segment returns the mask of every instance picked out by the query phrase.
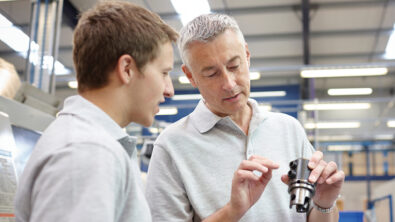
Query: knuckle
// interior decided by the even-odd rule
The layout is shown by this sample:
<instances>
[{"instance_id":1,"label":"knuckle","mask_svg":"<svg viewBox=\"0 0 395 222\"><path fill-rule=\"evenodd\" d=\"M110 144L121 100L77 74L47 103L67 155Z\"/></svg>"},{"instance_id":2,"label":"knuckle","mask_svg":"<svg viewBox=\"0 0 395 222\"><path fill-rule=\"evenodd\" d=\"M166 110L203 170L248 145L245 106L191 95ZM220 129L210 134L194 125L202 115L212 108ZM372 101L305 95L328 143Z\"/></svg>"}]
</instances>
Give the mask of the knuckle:
<instances>
[{"instance_id":1,"label":"knuckle","mask_svg":"<svg viewBox=\"0 0 395 222\"><path fill-rule=\"evenodd\" d=\"M235 173L236 176L241 177L243 176L243 172L241 170L237 170Z\"/></svg>"},{"instance_id":2,"label":"knuckle","mask_svg":"<svg viewBox=\"0 0 395 222\"><path fill-rule=\"evenodd\" d=\"M333 161L331 161L327 164L334 168L337 168L337 164Z\"/></svg>"},{"instance_id":3,"label":"knuckle","mask_svg":"<svg viewBox=\"0 0 395 222\"><path fill-rule=\"evenodd\" d=\"M316 151L316 155L320 158L322 158L323 157L323 153L320 151Z\"/></svg>"},{"instance_id":4,"label":"knuckle","mask_svg":"<svg viewBox=\"0 0 395 222\"><path fill-rule=\"evenodd\" d=\"M323 166L324 167L328 166L327 165L327 164L324 160L320 160L319 165Z\"/></svg>"}]
</instances>

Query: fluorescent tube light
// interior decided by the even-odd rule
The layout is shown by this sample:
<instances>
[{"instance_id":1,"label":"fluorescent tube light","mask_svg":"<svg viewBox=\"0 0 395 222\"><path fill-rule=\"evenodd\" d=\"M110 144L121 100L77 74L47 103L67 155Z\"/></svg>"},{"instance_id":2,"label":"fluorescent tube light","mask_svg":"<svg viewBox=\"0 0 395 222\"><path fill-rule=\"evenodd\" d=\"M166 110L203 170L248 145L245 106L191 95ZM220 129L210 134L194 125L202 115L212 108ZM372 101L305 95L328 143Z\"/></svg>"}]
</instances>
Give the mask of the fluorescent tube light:
<instances>
[{"instance_id":1,"label":"fluorescent tube light","mask_svg":"<svg viewBox=\"0 0 395 222\"><path fill-rule=\"evenodd\" d=\"M256 80L260 79L260 73L258 72L251 72L249 73L250 77L250 80ZM180 76L178 79L178 81L182 84L190 84L190 83L189 79L185 76Z\"/></svg>"},{"instance_id":2,"label":"fluorescent tube light","mask_svg":"<svg viewBox=\"0 0 395 222\"><path fill-rule=\"evenodd\" d=\"M160 111L155 115L176 115L178 113L178 109L175 107L160 107Z\"/></svg>"},{"instance_id":3,"label":"fluorescent tube light","mask_svg":"<svg viewBox=\"0 0 395 222\"><path fill-rule=\"evenodd\" d=\"M312 136L309 136L308 139L311 140L317 139L319 141L344 141L351 140L354 138L350 135L330 135L332 136L327 135L323 135L321 136L316 137Z\"/></svg>"},{"instance_id":4,"label":"fluorescent tube light","mask_svg":"<svg viewBox=\"0 0 395 222\"><path fill-rule=\"evenodd\" d=\"M182 94L180 95L176 95L172 97L172 100L200 100L202 98L201 94Z\"/></svg>"},{"instance_id":5,"label":"fluorescent tube light","mask_svg":"<svg viewBox=\"0 0 395 222\"><path fill-rule=\"evenodd\" d=\"M360 145L328 145L328 148L327 146L328 151L357 151L362 150L362 146Z\"/></svg>"},{"instance_id":6,"label":"fluorescent tube light","mask_svg":"<svg viewBox=\"0 0 395 222\"><path fill-rule=\"evenodd\" d=\"M250 97L260 98L261 97L282 97L286 96L286 92L284 91L265 91L261 92L252 92L250 93Z\"/></svg>"},{"instance_id":7,"label":"fluorescent tube light","mask_svg":"<svg viewBox=\"0 0 395 222\"><path fill-rule=\"evenodd\" d=\"M259 110L262 112L267 111L271 111L272 107L270 104L260 104L259 106Z\"/></svg>"},{"instance_id":8,"label":"fluorescent tube light","mask_svg":"<svg viewBox=\"0 0 395 222\"><path fill-rule=\"evenodd\" d=\"M306 129L315 129L313 128L322 129L327 129L346 128L358 128L360 127L360 123L358 122L319 122L317 123L307 123L304 125Z\"/></svg>"},{"instance_id":9,"label":"fluorescent tube light","mask_svg":"<svg viewBox=\"0 0 395 222\"><path fill-rule=\"evenodd\" d=\"M0 40L2 41L11 48L15 51L19 53L23 58L27 58L27 51L28 53L30 38L22 30L17 27L10 21L0 13ZM39 45L33 41L31 43L31 51L37 53L32 53L30 59L29 57L30 62L37 66L39 58L38 55ZM56 60L55 65L55 75L62 75L69 74L72 72L66 68L63 64ZM45 69L51 69L53 62L53 56L44 56L44 59L42 67Z\"/></svg>"},{"instance_id":10,"label":"fluorescent tube light","mask_svg":"<svg viewBox=\"0 0 395 222\"><path fill-rule=\"evenodd\" d=\"M387 126L393 128L395 127L395 120L389 120L391 121L387 121Z\"/></svg>"},{"instance_id":11,"label":"fluorescent tube light","mask_svg":"<svg viewBox=\"0 0 395 222\"><path fill-rule=\"evenodd\" d=\"M159 129L155 127L149 127L148 129L151 134L155 134L159 133Z\"/></svg>"},{"instance_id":12,"label":"fluorescent tube light","mask_svg":"<svg viewBox=\"0 0 395 222\"><path fill-rule=\"evenodd\" d=\"M384 67L379 67L373 68L355 68L333 69L318 69L314 70L312 69L302 70L300 74L302 78L315 78L334 77L341 77L362 76L372 76L385 75L388 73L388 69Z\"/></svg>"},{"instance_id":13,"label":"fluorescent tube light","mask_svg":"<svg viewBox=\"0 0 395 222\"><path fill-rule=\"evenodd\" d=\"M379 135L375 135L374 138L377 140L390 140L394 139L394 135L392 134L377 134Z\"/></svg>"},{"instance_id":14,"label":"fluorescent tube light","mask_svg":"<svg viewBox=\"0 0 395 222\"><path fill-rule=\"evenodd\" d=\"M69 81L68 84L69 88L74 89L78 88L78 82L74 80L75 81Z\"/></svg>"},{"instance_id":15,"label":"fluorescent tube light","mask_svg":"<svg viewBox=\"0 0 395 222\"><path fill-rule=\"evenodd\" d=\"M171 2L173 6L176 11L180 16L183 25L185 25L196 17L203 14L207 14L210 13L210 8L209 4L207 0L187 0L189 1L183 0L171 0Z\"/></svg>"},{"instance_id":16,"label":"fluorescent tube light","mask_svg":"<svg viewBox=\"0 0 395 222\"><path fill-rule=\"evenodd\" d=\"M190 83L189 79L185 76L180 76L178 79L178 81L182 84L190 84Z\"/></svg>"},{"instance_id":17,"label":"fluorescent tube light","mask_svg":"<svg viewBox=\"0 0 395 222\"><path fill-rule=\"evenodd\" d=\"M311 103L309 104L304 104L303 107L304 110L355 110L368 109L372 106L371 105L370 103L321 103L319 104Z\"/></svg>"},{"instance_id":18,"label":"fluorescent tube light","mask_svg":"<svg viewBox=\"0 0 395 222\"><path fill-rule=\"evenodd\" d=\"M389 38L386 48L384 58L387 59L395 59L395 24L394 24L392 33Z\"/></svg>"},{"instance_id":19,"label":"fluorescent tube light","mask_svg":"<svg viewBox=\"0 0 395 222\"><path fill-rule=\"evenodd\" d=\"M251 72L249 73L250 77L250 80L256 80L260 79L261 76L259 72Z\"/></svg>"},{"instance_id":20,"label":"fluorescent tube light","mask_svg":"<svg viewBox=\"0 0 395 222\"><path fill-rule=\"evenodd\" d=\"M8 118L10 116L8 114L0 111L0 115L2 115Z\"/></svg>"},{"instance_id":21,"label":"fluorescent tube light","mask_svg":"<svg viewBox=\"0 0 395 222\"><path fill-rule=\"evenodd\" d=\"M331 89L328 89L328 95L335 96L352 95L368 95L372 94L372 88L335 88Z\"/></svg>"}]
</instances>

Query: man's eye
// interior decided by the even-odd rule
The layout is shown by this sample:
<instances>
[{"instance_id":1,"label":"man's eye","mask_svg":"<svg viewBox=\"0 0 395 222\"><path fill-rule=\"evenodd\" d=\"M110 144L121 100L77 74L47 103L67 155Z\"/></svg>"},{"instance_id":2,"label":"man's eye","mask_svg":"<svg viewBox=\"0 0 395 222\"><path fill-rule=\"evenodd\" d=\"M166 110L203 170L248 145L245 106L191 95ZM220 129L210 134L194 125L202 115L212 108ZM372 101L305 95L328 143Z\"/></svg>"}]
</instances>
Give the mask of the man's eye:
<instances>
[{"instance_id":1,"label":"man's eye","mask_svg":"<svg viewBox=\"0 0 395 222\"><path fill-rule=\"evenodd\" d=\"M237 66L231 66L229 69L233 70L239 68L239 65L235 65Z\"/></svg>"},{"instance_id":2,"label":"man's eye","mask_svg":"<svg viewBox=\"0 0 395 222\"><path fill-rule=\"evenodd\" d=\"M208 77L214 77L216 74L216 72L208 75L206 76Z\"/></svg>"}]
</instances>

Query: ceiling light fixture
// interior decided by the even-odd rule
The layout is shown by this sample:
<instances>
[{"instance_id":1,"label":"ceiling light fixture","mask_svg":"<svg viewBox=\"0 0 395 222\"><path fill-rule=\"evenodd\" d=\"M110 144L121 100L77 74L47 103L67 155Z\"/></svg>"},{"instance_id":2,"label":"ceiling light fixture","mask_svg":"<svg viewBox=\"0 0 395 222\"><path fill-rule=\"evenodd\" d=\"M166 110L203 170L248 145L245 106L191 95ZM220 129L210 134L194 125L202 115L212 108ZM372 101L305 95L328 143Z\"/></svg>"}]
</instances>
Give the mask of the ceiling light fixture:
<instances>
[{"instance_id":1,"label":"ceiling light fixture","mask_svg":"<svg viewBox=\"0 0 395 222\"><path fill-rule=\"evenodd\" d=\"M391 128L394 128L395 126L395 120L389 120L391 121L387 121L387 126Z\"/></svg>"},{"instance_id":2,"label":"ceiling light fixture","mask_svg":"<svg viewBox=\"0 0 395 222\"><path fill-rule=\"evenodd\" d=\"M189 79L185 76L180 76L178 79L178 81L182 84L190 84L190 83Z\"/></svg>"},{"instance_id":3,"label":"ceiling light fixture","mask_svg":"<svg viewBox=\"0 0 395 222\"><path fill-rule=\"evenodd\" d=\"M178 113L178 109L175 107L160 107L160 111L155 115L176 115Z\"/></svg>"},{"instance_id":4,"label":"ceiling light fixture","mask_svg":"<svg viewBox=\"0 0 395 222\"><path fill-rule=\"evenodd\" d=\"M333 68L327 69L306 69L301 71L300 73L301 77L306 78L315 78L336 77L345 77L366 76L374 76L385 75L388 73L388 69L385 67L367 67L365 68L349 68L337 69Z\"/></svg>"},{"instance_id":5,"label":"ceiling light fixture","mask_svg":"<svg viewBox=\"0 0 395 222\"><path fill-rule=\"evenodd\" d=\"M328 145L327 150L330 151L359 151L363 149L364 148L360 145Z\"/></svg>"},{"instance_id":6,"label":"ceiling light fixture","mask_svg":"<svg viewBox=\"0 0 395 222\"><path fill-rule=\"evenodd\" d=\"M173 100L200 100L202 98L201 94L182 94L180 95L176 95L171 98Z\"/></svg>"},{"instance_id":7,"label":"ceiling light fixture","mask_svg":"<svg viewBox=\"0 0 395 222\"><path fill-rule=\"evenodd\" d=\"M263 91L261 92L250 92L250 97L258 98L263 97L282 97L286 96L286 92L284 91Z\"/></svg>"},{"instance_id":8,"label":"ceiling light fixture","mask_svg":"<svg viewBox=\"0 0 395 222\"><path fill-rule=\"evenodd\" d=\"M259 72L251 72L249 73L250 77L250 80L256 80L260 79L261 76Z\"/></svg>"},{"instance_id":9,"label":"ceiling light fixture","mask_svg":"<svg viewBox=\"0 0 395 222\"><path fill-rule=\"evenodd\" d=\"M210 13L210 8L209 4L207 0L192 0L188 1L182 0L171 0L171 2L174 8L179 15L181 19L181 21L184 26L190 21L196 17L203 14L207 14Z\"/></svg>"},{"instance_id":10,"label":"ceiling light fixture","mask_svg":"<svg viewBox=\"0 0 395 222\"><path fill-rule=\"evenodd\" d=\"M319 141L345 141L352 140L353 138L353 136L349 135L323 135L319 136L308 136L309 141L310 140L314 140L315 139Z\"/></svg>"},{"instance_id":11,"label":"ceiling light fixture","mask_svg":"<svg viewBox=\"0 0 395 222\"><path fill-rule=\"evenodd\" d=\"M368 109L372 106L371 105L370 103L316 103L308 103L303 105L303 109L306 110L355 110Z\"/></svg>"},{"instance_id":12,"label":"ceiling light fixture","mask_svg":"<svg viewBox=\"0 0 395 222\"><path fill-rule=\"evenodd\" d=\"M331 88L333 89L328 89L328 95L332 96L336 96L353 95L368 95L372 94L373 91L372 88Z\"/></svg>"},{"instance_id":13,"label":"ceiling light fixture","mask_svg":"<svg viewBox=\"0 0 395 222\"><path fill-rule=\"evenodd\" d=\"M395 59L395 24L394 24L392 33L389 38L386 48L384 58L387 59Z\"/></svg>"},{"instance_id":14,"label":"ceiling light fixture","mask_svg":"<svg viewBox=\"0 0 395 222\"><path fill-rule=\"evenodd\" d=\"M267 111L271 111L272 107L270 104L260 104L259 106L259 110L262 112Z\"/></svg>"},{"instance_id":15,"label":"ceiling light fixture","mask_svg":"<svg viewBox=\"0 0 395 222\"><path fill-rule=\"evenodd\" d=\"M68 84L69 88L73 89L77 89L78 87L78 82L74 80L75 81L69 81Z\"/></svg>"},{"instance_id":16,"label":"ceiling light fixture","mask_svg":"<svg viewBox=\"0 0 395 222\"><path fill-rule=\"evenodd\" d=\"M348 128L359 128L360 126L360 122L320 122L316 123L307 123L303 126L307 129L316 129L314 128L321 129L329 129Z\"/></svg>"},{"instance_id":17,"label":"ceiling light fixture","mask_svg":"<svg viewBox=\"0 0 395 222\"><path fill-rule=\"evenodd\" d=\"M374 139L379 140L390 140L394 139L394 135L392 134L379 134L377 135L376 136L375 134Z\"/></svg>"},{"instance_id":18,"label":"ceiling light fixture","mask_svg":"<svg viewBox=\"0 0 395 222\"><path fill-rule=\"evenodd\" d=\"M10 21L0 13L0 40L2 41L11 48L24 58L27 58L27 53L29 49L29 45L30 39L22 30L17 27ZM40 46L36 42L32 41L31 43L31 51L36 53L32 53L29 59L32 64L37 65L39 60L38 52ZM66 68L63 64L58 61L55 61L55 75L64 75L69 74L72 72ZM44 56L42 68L47 69L51 69L53 62L53 56Z\"/></svg>"}]
</instances>

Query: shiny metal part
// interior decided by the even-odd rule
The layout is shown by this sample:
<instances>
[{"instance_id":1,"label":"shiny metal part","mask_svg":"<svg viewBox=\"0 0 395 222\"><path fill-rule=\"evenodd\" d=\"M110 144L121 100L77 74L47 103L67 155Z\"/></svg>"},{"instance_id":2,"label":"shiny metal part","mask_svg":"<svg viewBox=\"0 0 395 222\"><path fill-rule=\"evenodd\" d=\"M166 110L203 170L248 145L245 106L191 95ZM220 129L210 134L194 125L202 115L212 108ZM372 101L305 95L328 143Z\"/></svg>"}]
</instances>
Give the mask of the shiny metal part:
<instances>
[{"instance_id":1,"label":"shiny metal part","mask_svg":"<svg viewBox=\"0 0 395 222\"><path fill-rule=\"evenodd\" d=\"M309 160L301 158L295 160L290 162L290 171L288 172L288 176L290 180L288 191L290 195L290 209L294 204L296 207L296 211L300 213L304 213L308 211L310 206L310 202L313 197L315 193L315 185L309 182L308 179L311 171L307 165Z\"/></svg>"}]
</instances>

